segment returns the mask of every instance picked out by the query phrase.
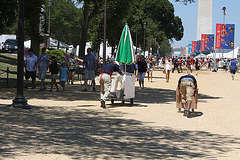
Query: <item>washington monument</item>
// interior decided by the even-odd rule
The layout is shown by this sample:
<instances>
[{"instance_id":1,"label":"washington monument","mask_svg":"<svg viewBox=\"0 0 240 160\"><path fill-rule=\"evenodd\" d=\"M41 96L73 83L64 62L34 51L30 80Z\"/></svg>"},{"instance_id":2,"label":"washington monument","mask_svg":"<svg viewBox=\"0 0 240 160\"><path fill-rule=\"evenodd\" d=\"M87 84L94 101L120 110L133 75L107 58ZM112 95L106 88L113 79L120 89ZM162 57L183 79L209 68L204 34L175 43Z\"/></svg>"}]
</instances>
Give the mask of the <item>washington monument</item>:
<instances>
[{"instance_id":1,"label":"washington monument","mask_svg":"<svg viewBox=\"0 0 240 160\"><path fill-rule=\"evenodd\" d=\"M212 0L198 0L198 11L197 28L197 40L201 40L201 34L212 34Z\"/></svg>"}]
</instances>

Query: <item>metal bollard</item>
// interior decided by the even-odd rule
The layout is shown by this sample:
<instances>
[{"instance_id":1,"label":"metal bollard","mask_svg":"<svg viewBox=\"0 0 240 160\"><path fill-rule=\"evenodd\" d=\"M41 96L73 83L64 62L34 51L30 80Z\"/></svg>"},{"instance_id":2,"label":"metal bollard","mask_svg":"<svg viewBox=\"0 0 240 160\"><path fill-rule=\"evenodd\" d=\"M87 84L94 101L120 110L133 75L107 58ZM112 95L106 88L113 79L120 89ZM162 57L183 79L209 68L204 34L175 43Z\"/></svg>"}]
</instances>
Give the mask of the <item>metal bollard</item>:
<instances>
[{"instance_id":1,"label":"metal bollard","mask_svg":"<svg viewBox=\"0 0 240 160\"><path fill-rule=\"evenodd\" d=\"M9 67L7 67L7 87L9 87Z\"/></svg>"}]
</instances>

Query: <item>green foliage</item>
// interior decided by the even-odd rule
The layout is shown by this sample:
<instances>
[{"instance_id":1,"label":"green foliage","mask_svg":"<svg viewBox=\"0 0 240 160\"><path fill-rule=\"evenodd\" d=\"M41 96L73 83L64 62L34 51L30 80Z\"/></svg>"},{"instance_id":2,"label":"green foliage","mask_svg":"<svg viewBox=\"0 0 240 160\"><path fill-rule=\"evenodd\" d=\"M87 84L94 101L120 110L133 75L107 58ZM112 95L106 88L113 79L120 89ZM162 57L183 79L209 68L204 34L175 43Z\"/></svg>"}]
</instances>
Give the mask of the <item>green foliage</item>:
<instances>
[{"instance_id":1,"label":"green foliage","mask_svg":"<svg viewBox=\"0 0 240 160\"><path fill-rule=\"evenodd\" d=\"M81 25L83 20L82 9L78 9L73 2L69 1L55 0L51 7L50 6L51 20L51 33L52 37L63 42L68 44L72 44L75 46L79 44L80 42Z\"/></svg>"},{"instance_id":2,"label":"green foliage","mask_svg":"<svg viewBox=\"0 0 240 160\"><path fill-rule=\"evenodd\" d=\"M195 3L197 1L195 0L175 0L176 2L180 2L184 4L185 5L187 5L189 3Z\"/></svg>"},{"instance_id":3,"label":"green foliage","mask_svg":"<svg viewBox=\"0 0 240 160\"><path fill-rule=\"evenodd\" d=\"M67 53L60 49L55 49L53 50L48 51L47 50L46 55L47 53L50 58L53 56L57 57L56 58L56 61L61 64L61 62L65 61L65 55L67 55Z\"/></svg>"},{"instance_id":4,"label":"green foliage","mask_svg":"<svg viewBox=\"0 0 240 160\"><path fill-rule=\"evenodd\" d=\"M0 34L10 34L15 33L12 29L11 25L17 24L17 10L18 4L17 0L1 0L0 3Z\"/></svg>"}]
</instances>

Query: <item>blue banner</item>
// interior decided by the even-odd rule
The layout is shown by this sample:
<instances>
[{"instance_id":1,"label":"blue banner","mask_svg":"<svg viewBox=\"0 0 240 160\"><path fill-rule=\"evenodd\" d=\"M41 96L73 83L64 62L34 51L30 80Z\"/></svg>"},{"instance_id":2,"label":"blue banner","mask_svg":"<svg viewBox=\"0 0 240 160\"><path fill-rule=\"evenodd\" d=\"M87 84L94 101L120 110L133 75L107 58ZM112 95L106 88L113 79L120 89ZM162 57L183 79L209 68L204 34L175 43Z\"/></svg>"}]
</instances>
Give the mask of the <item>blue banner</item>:
<instances>
[{"instance_id":1,"label":"blue banner","mask_svg":"<svg viewBox=\"0 0 240 160\"><path fill-rule=\"evenodd\" d=\"M199 54L201 51L201 40L199 40L197 41L196 50L196 54Z\"/></svg>"},{"instance_id":2,"label":"blue banner","mask_svg":"<svg viewBox=\"0 0 240 160\"><path fill-rule=\"evenodd\" d=\"M195 54L193 53L192 52L192 44L189 44L188 47L188 54Z\"/></svg>"}]
</instances>

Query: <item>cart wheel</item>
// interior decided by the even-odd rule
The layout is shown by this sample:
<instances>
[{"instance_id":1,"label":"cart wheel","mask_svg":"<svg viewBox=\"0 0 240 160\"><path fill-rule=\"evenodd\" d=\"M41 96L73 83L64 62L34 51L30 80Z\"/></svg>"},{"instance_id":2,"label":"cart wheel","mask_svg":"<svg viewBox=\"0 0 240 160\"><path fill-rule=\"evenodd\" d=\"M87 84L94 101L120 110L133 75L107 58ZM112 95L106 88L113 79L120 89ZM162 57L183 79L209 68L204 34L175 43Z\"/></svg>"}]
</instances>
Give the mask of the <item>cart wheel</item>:
<instances>
[{"instance_id":1,"label":"cart wheel","mask_svg":"<svg viewBox=\"0 0 240 160\"><path fill-rule=\"evenodd\" d=\"M111 104L114 104L114 99L111 99Z\"/></svg>"},{"instance_id":2,"label":"cart wheel","mask_svg":"<svg viewBox=\"0 0 240 160\"><path fill-rule=\"evenodd\" d=\"M133 98L130 99L130 104L133 104Z\"/></svg>"},{"instance_id":3,"label":"cart wheel","mask_svg":"<svg viewBox=\"0 0 240 160\"><path fill-rule=\"evenodd\" d=\"M126 104L125 103L125 100L122 100L122 105Z\"/></svg>"}]
</instances>

